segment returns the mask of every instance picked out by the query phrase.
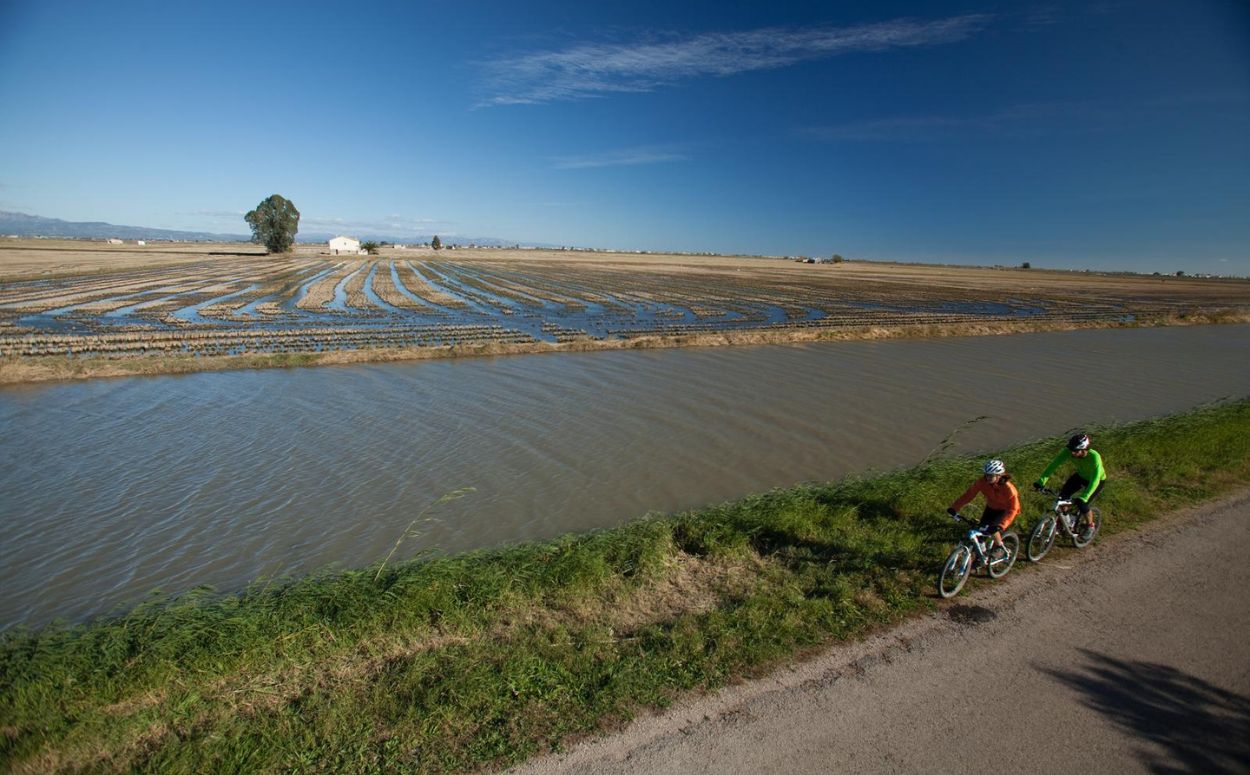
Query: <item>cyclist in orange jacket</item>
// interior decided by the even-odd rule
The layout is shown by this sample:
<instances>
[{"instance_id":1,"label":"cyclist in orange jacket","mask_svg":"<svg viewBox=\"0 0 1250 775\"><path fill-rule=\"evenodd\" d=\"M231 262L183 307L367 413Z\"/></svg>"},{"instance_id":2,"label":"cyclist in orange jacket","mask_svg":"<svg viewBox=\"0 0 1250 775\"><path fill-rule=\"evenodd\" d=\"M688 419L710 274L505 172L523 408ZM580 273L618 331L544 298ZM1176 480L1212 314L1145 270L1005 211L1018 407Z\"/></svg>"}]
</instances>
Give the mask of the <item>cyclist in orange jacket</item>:
<instances>
[{"instance_id":1,"label":"cyclist in orange jacket","mask_svg":"<svg viewBox=\"0 0 1250 775\"><path fill-rule=\"evenodd\" d=\"M983 467L983 476L974 482L946 511L953 516L957 515L960 509L971 502L979 493L985 496L986 504L979 527L985 533L992 533L994 546L1006 553L1007 550L1002 541L1001 532L1009 527L1021 510L1019 495L1001 460L994 459L986 462Z\"/></svg>"}]
</instances>

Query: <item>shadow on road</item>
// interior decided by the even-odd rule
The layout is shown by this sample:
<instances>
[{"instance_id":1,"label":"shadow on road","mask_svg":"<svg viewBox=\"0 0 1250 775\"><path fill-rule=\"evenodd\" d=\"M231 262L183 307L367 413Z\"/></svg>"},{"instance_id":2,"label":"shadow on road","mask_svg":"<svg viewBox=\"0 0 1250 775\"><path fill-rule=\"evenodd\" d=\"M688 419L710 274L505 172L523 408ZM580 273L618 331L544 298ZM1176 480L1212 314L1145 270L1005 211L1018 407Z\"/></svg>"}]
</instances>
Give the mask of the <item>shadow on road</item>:
<instances>
[{"instance_id":1,"label":"shadow on road","mask_svg":"<svg viewBox=\"0 0 1250 775\"><path fill-rule=\"evenodd\" d=\"M1119 659L1082 649L1086 664L1069 671L1041 669L1083 696L1085 705L1103 714L1133 736L1156 745L1139 748L1140 759L1151 771L1161 773L1250 772L1250 698L1221 688L1167 665Z\"/></svg>"}]
</instances>

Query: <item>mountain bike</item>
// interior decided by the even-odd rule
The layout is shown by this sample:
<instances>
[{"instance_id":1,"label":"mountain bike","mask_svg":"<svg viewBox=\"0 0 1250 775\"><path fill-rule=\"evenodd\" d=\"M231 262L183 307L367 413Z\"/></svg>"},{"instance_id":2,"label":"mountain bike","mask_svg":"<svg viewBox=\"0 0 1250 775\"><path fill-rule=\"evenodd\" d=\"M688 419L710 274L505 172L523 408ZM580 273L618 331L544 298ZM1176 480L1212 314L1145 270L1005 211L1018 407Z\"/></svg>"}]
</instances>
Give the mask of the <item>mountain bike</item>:
<instances>
[{"instance_id":1,"label":"mountain bike","mask_svg":"<svg viewBox=\"0 0 1250 775\"><path fill-rule=\"evenodd\" d=\"M1005 554L995 546L991 533L985 533L976 522L958 514L953 518L974 525L947 558L938 580L938 591L942 598L949 598L958 594L972 573L984 567L991 578L1000 578L1010 571L1019 552L1020 537L1013 531L1003 531L1001 537L1006 550Z\"/></svg>"},{"instance_id":2,"label":"mountain bike","mask_svg":"<svg viewBox=\"0 0 1250 775\"><path fill-rule=\"evenodd\" d=\"M1027 555L1030 561L1037 562L1051 549L1060 530L1071 540L1075 548L1083 548L1091 543L1101 528L1102 518L1098 508L1091 506L1090 513L1093 518L1093 528L1083 527L1079 510L1074 508L1072 499L1063 499L1057 492L1044 488L1040 491L1056 498L1052 513L1044 514L1031 531L1027 547Z\"/></svg>"}]
</instances>

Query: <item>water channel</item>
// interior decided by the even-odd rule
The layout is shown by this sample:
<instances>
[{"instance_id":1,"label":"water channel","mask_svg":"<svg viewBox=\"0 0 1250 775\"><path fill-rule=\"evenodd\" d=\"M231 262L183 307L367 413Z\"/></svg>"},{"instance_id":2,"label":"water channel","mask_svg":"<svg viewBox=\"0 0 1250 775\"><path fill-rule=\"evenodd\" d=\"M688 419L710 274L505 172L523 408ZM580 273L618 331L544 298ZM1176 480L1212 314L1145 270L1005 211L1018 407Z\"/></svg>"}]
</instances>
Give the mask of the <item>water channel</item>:
<instances>
[{"instance_id":1,"label":"water channel","mask_svg":"<svg viewBox=\"0 0 1250 775\"><path fill-rule=\"evenodd\" d=\"M381 560L421 508L447 491L472 485L477 492L439 508L400 554L427 550L452 552L614 525L646 513L698 507L777 486L915 464L966 419L989 415L960 435L956 452L989 450L1081 425L1138 419L1250 392L1250 326L1087 331L976 338L540 355L304 369L225 372L0 388L0 627L42 624L59 617L75 622L140 600L154 588L175 592L206 584L228 591L256 579Z\"/></svg>"}]
</instances>

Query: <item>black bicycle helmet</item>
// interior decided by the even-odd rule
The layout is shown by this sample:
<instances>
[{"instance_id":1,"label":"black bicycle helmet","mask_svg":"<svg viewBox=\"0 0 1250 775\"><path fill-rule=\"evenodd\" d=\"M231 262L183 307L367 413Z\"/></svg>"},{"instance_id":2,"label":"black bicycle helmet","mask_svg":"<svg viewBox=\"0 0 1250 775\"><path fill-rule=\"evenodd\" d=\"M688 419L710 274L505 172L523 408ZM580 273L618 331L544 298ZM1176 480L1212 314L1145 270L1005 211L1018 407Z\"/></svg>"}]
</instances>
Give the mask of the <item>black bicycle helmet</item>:
<instances>
[{"instance_id":1,"label":"black bicycle helmet","mask_svg":"<svg viewBox=\"0 0 1250 775\"><path fill-rule=\"evenodd\" d=\"M1088 449L1090 445L1090 439L1088 435L1084 433L1078 433L1070 438L1067 443L1067 448L1071 451L1078 451Z\"/></svg>"}]
</instances>

